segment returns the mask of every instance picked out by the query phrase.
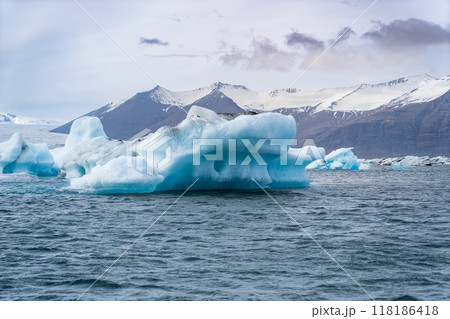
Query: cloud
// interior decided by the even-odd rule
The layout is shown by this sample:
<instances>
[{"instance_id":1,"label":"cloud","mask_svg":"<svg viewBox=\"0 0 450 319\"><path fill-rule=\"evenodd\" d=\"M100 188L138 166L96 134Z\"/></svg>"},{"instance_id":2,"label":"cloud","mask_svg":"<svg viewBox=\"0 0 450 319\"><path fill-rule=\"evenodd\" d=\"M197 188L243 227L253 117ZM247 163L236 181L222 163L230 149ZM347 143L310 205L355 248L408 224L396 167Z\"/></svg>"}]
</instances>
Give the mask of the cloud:
<instances>
[{"instance_id":1,"label":"cloud","mask_svg":"<svg viewBox=\"0 0 450 319\"><path fill-rule=\"evenodd\" d=\"M277 47L269 38L254 38L248 51L234 47L230 52L220 56L220 60L224 65L241 67L245 69L257 69L281 71L283 72L309 68L314 61L314 69L322 71L337 71L342 72L351 70L360 72L363 70L368 72L375 68L378 70L407 69L414 65L430 65L429 56L445 56L449 51L450 46L435 46L439 44L450 44L450 32L439 25L415 18L404 20L395 20L389 23L376 22L375 28L359 36L349 27L343 28L338 31L335 38L321 39L315 36L293 31L285 35L285 47ZM320 54L336 41L336 43L325 55ZM316 61L319 55L320 59Z\"/></svg>"},{"instance_id":2,"label":"cloud","mask_svg":"<svg viewBox=\"0 0 450 319\"><path fill-rule=\"evenodd\" d=\"M324 42L319 40L318 40L312 36L297 32L298 31L292 31L292 32L286 35L286 44L291 47L303 47L307 49L308 50L323 50L324 46Z\"/></svg>"},{"instance_id":3,"label":"cloud","mask_svg":"<svg viewBox=\"0 0 450 319\"><path fill-rule=\"evenodd\" d=\"M424 46L428 45L450 43L450 32L444 29L439 25L428 22L420 19L411 18L407 20L395 20L388 24L377 22L377 29L363 34L362 38L368 39L385 48L394 48L392 49L405 48L415 46Z\"/></svg>"},{"instance_id":4,"label":"cloud","mask_svg":"<svg viewBox=\"0 0 450 319\"><path fill-rule=\"evenodd\" d=\"M156 45L167 46L168 44L168 42L165 42L157 38L149 38L141 37L140 40L140 44Z\"/></svg>"},{"instance_id":5,"label":"cloud","mask_svg":"<svg viewBox=\"0 0 450 319\"><path fill-rule=\"evenodd\" d=\"M315 69L344 71L345 69L370 71L374 69L383 70L389 70L393 68L400 70L408 70L412 65L416 65L423 69L425 67L431 65L430 56L441 57L448 55L450 47L450 31L445 29L439 25L415 18L411 18L406 20L395 20L386 24L377 21L374 29L363 34L359 37L355 37L350 41L345 41L340 45L335 46L315 64ZM306 56L300 66L305 67L314 58ZM338 42L339 45L343 37L348 39L353 33L350 35L345 34Z\"/></svg>"},{"instance_id":6,"label":"cloud","mask_svg":"<svg viewBox=\"0 0 450 319\"><path fill-rule=\"evenodd\" d=\"M356 35L356 34L351 28L347 27L342 29L337 33L336 41L335 39L334 41L340 42L348 40L350 37Z\"/></svg>"},{"instance_id":7,"label":"cloud","mask_svg":"<svg viewBox=\"0 0 450 319\"><path fill-rule=\"evenodd\" d=\"M250 50L246 52L235 47L233 48L231 53L226 53L219 58L224 65L233 66L240 66L246 69L254 69L252 70L261 69L266 70L287 71L292 68L295 62L295 54L281 50L269 39L264 37L265 38L257 38L252 40Z\"/></svg>"}]
</instances>

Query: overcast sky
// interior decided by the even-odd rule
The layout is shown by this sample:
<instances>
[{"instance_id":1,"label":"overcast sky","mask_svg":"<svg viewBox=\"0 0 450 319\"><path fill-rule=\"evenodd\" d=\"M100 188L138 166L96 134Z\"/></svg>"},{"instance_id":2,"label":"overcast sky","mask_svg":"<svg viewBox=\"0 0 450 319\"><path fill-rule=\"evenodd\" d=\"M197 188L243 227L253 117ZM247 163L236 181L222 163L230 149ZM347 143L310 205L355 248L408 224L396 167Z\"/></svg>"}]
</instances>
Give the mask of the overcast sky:
<instances>
[{"instance_id":1,"label":"overcast sky","mask_svg":"<svg viewBox=\"0 0 450 319\"><path fill-rule=\"evenodd\" d=\"M316 57L329 47L356 18L371 4L374 0L268 1L169 1L121 1L79 0L80 4L134 57L138 60L161 85L172 90L191 90L217 81L244 85L254 90L263 91L288 87ZM123 99L154 87L156 83L148 76L71 0L0 0L0 112L11 112L22 115L68 120L111 102ZM404 76L425 73L438 77L450 74L450 1L380 0L293 86L300 89L309 90L329 87L382 82Z\"/></svg>"}]
</instances>

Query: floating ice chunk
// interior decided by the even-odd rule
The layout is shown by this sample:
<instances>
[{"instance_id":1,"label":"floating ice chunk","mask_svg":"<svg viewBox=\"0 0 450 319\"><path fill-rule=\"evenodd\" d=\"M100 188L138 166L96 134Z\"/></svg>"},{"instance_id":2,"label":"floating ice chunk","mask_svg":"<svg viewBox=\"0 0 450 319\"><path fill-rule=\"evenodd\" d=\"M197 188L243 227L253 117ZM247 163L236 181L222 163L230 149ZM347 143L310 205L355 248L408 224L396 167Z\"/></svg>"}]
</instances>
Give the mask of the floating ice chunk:
<instances>
[{"instance_id":1,"label":"floating ice chunk","mask_svg":"<svg viewBox=\"0 0 450 319\"><path fill-rule=\"evenodd\" d=\"M397 171L402 171L404 169L401 162L392 162L391 167L392 170Z\"/></svg>"},{"instance_id":2,"label":"floating ice chunk","mask_svg":"<svg viewBox=\"0 0 450 319\"><path fill-rule=\"evenodd\" d=\"M349 148L341 148L333 151L325 156L325 162L330 163L331 161L330 169L337 169L356 170L359 168L359 164L357 158L352 151L353 147Z\"/></svg>"},{"instance_id":3,"label":"floating ice chunk","mask_svg":"<svg viewBox=\"0 0 450 319\"><path fill-rule=\"evenodd\" d=\"M450 158L442 156L437 156L430 159L430 162L433 166L434 164L441 165L449 165L450 163Z\"/></svg>"},{"instance_id":4,"label":"floating ice chunk","mask_svg":"<svg viewBox=\"0 0 450 319\"><path fill-rule=\"evenodd\" d=\"M420 157L416 156L406 156L400 161L402 164L406 164L410 167L415 166L422 166L428 164L429 164L429 157L427 156Z\"/></svg>"},{"instance_id":5,"label":"floating ice chunk","mask_svg":"<svg viewBox=\"0 0 450 319\"><path fill-rule=\"evenodd\" d=\"M379 165L386 165L388 166L395 162L400 162L404 168L419 166L430 166L435 165L450 164L450 158L445 157L443 156L439 156L431 158L427 156L403 156L405 157L383 158L379 159L375 162Z\"/></svg>"},{"instance_id":6,"label":"floating ice chunk","mask_svg":"<svg viewBox=\"0 0 450 319\"><path fill-rule=\"evenodd\" d=\"M23 141L20 133L16 133L9 139L11 140L1 143L0 144L0 173L3 173L4 168L8 165L16 160L20 154L22 149L22 145Z\"/></svg>"},{"instance_id":7,"label":"floating ice chunk","mask_svg":"<svg viewBox=\"0 0 450 319\"><path fill-rule=\"evenodd\" d=\"M0 173L8 174L9 173L24 173L41 176L55 176L58 170L46 144L32 144L24 141L19 133L15 133L9 141L0 144Z\"/></svg>"},{"instance_id":8,"label":"floating ice chunk","mask_svg":"<svg viewBox=\"0 0 450 319\"><path fill-rule=\"evenodd\" d=\"M370 161L360 160L358 158L359 168L357 169L362 170L369 170L371 168L372 164Z\"/></svg>"},{"instance_id":9,"label":"floating ice chunk","mask_svg":"<svg viewBox=\"0 0 450 319\"><path fill-rule=\"evenodd\" d=\"M360 167L360 163L357 158L352 151L353 148L341 148L331 152L324 157L324 159L319 159L313 162L306 167L306 169L317 169L346 170L358 170Z\"/></svg>"}]
</instances>

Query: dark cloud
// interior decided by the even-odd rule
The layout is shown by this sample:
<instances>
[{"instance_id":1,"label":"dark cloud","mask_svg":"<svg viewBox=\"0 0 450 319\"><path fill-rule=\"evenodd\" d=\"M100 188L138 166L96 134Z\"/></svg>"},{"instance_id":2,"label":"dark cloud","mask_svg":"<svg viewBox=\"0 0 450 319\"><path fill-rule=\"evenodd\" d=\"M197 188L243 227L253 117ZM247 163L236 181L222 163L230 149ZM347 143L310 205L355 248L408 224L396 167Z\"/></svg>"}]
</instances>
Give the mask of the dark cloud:
<instances>
[{"instance_id":1,"label":"dark cloud","mask_svg":"<svg viewBox=\"0 0 450 319\"><path fill-rule=\"evenodd\" d=\"M140 44L156 45L167 46L168 44L168 42L165 42L157 38L149 38L141 37L140 40Z\"/></svg>"},{"instance_id":2,"label":"dark cloud","mask_svg":"<svg viewBox=\"0 0 450 319\"><path fill-rule=\"evenodd\" d=\"M357 34L350 28L346 27L347 28L344 28L337 33L337 36L335 41L339 42L347 40L352 36Z\"/></svg>"},{"instance_id":3,"label":"dark cloud","mask_svg":"<svg viewBox=\"0 0 450 319\"><path fill-rule=\"evenodd\" d=\"M395 20L387 24L376 22L374 29L359 36L349 26L338 31L335 38L321 39L314 36L301 33L294 30L285 36L285 47L277 47L269 38L261 38L253 39L249 51L234 47L228 53L220 55L220 61L225 65L242 67L248 69L259 69L285 71L300 68L309 68L314 61L314 68L325 70L336 70L357 69L374 67L378 68L409 67L411 61L427 61L427 57L432 51L441 54L447 54L442 52L446 47L437 44L450 44L450 32L439 25L415 18L411 18L407 20ZM322 58L321 54L326 48L330 48L331 44L335 44ZM225 43L222 48L227 49ZM320 56L320 61L315 60Z\"/></svg>"},{"instance_id":4,"label":"dark cloud","mask_svg":"<svg viewBox=\"0 0 450 319\"><path fill-rule=\"evenodd\" d=\"M430 45L435 44L450 43L450 32L444 29L439 25L418 19L412 18L407 20L395 20L388 24L385 24L378 22L376 30L365 33L362 37L366 39L369 39L382 46L388 48L392 48L418 46Z\"/></svg>"},{"instance_id":5,"label":"dark cloud","mask_svg":"<svg viewBox=\"0 0 450 319\"><path fill-rule=\"evenodd\" d=\"M324 42L319 40L318 40L312 36L301 33L294 31L286 35L286 42L288 46L295 47L303 47L309 50L323 50L324 46Z\"/></svg>"},{"instance_id":6,"label":"dark cloud","mask_svg":"<svg viewBox=\"0 0 450 319\"><path fill-rule=\"evenodd\" d=\"M260 69L282 71L287 71L292 68L295 61L295 55L291 53L281 50L268 38L261 38L257 39L253 39L250 50L248 51L244 51L234 47L231 52L220 56L220 61L224 64L230 66L240 66L246 69Z\"/></svg>"}]
</instances>

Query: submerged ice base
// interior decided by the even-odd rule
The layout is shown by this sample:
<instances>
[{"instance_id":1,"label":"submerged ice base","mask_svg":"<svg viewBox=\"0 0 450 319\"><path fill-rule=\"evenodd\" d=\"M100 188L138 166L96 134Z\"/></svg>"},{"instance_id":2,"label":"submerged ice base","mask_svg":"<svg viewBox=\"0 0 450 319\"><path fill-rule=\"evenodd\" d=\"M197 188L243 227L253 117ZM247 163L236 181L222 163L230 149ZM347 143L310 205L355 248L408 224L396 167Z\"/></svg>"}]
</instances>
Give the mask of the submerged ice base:
<instances>
[{"instance_id":1,"label":"submerged ice base","mask_svg":"<svg viewBox=\"0 0 450 319\"><path fill-rule=\"evenodd\" d=\"M82 118L74 122L65 147L52 151L57 164L71 180L70 188L79 192L100 193L145 193L157 191L184 190L197 180L191 189L256 189L260 186L273 188L309 186L309 181L305 174L305 167L313 160L308 156L302 157L300 150L287 147L284 155L279 144L273 144L271 140L294 140L296 132L296 125L293 117L270 113L255 115L241 115L229 121L210 110L194 106L190 110L185 120L175 127L164 127L142 139L129 142L112 141L104 135L100 122L91 118ZM255 158L249 149L258 147L259 158ZM96 134L83 134L87 128ZM217 154L217 148L221 150L221 154ZM195 142L201 140L201 146Z\"/></svg>"}]
</instances>

